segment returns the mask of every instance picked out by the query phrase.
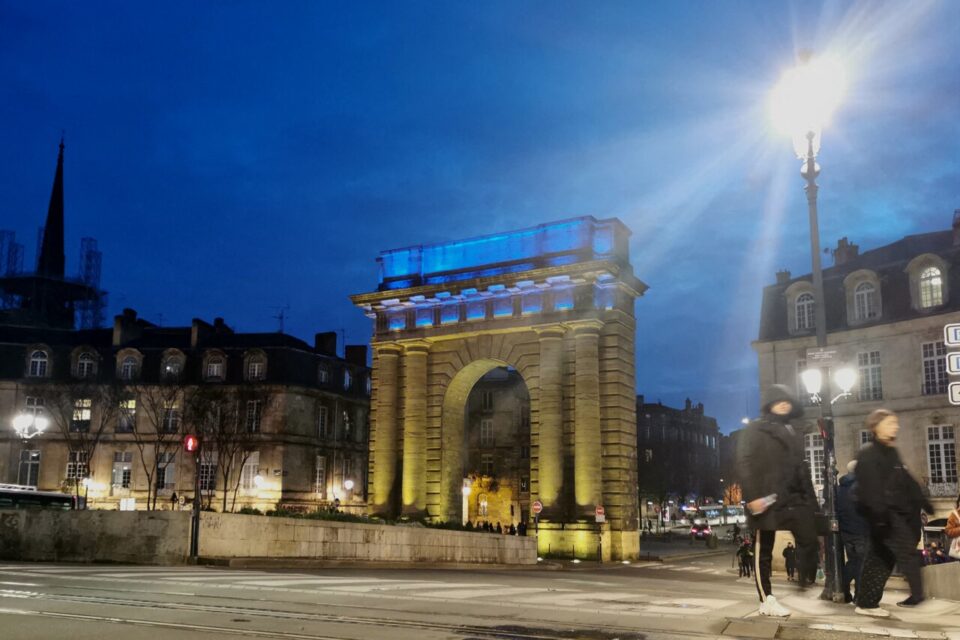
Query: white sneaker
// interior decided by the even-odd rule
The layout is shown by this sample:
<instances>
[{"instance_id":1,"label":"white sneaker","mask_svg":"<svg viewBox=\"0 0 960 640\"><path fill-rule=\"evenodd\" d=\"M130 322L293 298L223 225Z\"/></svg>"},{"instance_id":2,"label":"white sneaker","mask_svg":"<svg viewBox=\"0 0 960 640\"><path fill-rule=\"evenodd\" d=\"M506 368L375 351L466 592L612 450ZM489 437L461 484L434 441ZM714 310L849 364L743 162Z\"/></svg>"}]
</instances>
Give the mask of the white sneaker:
<instances>
[{"instance_id":1,"label":"white sneaker","mask_svg":"<svg viewBox=\"0 0 960 640\"><path fill-rule=\"evenodd\" d=\"M880 618L889 618L891 614L886 610L882 608L878 607L872 608L862 608L858 606L855 609L855 613L862 615Z\"/></svg>"},{"instance_id":2,"label":"white sneaker","mask_svg":"<svg viewBox=\"0 0 960 640\"><path fill-rule=\"evenodd\" d=\"M778 602L774 596L771 595L766 597L765 601L760 604L759 613L761 616L780 617L787 617L791 615L791 612Z\"/></svg>"}]
</instances>

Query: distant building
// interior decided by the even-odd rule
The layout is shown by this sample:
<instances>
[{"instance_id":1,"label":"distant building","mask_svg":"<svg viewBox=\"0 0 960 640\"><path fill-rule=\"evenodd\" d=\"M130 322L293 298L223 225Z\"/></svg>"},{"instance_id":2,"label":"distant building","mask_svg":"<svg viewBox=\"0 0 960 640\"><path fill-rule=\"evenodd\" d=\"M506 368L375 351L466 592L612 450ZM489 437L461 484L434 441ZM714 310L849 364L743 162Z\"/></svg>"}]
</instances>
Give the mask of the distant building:
<instances>
[{"instance_id":1,"label":"distant building","mask_svg":"<svg viewBox=\"0 0 960 640\"><path fill-rule=\"evenodd\" d=\"M668 407L659 402L647 403L641 394L637 399L637 420L639 484L641 503L649 500L655 504L667 498L712 498L720 502L721 494L719 467L719 433L716 419L705 415L702 402L695 405L688 398L683 409Z\"/></svg>"},{"instance_id":2,"label":"distant building","mask_svg":"<svg viewBox=\"0 0 960 640\"><path fill-rule=\"evenodd\" d=\"M876 408L887 408L899 413L901 428L897 445L908 467L927 490L940 510L948 511L958 493L957 430L960 425L960 409L950 404L947 397L948 377L945 364L944 324L960 321L960 209L954 214L952 230L913 235L861 254L857 245L842 237L833 252L834 265L823 272L828 345L837 352L835 368L844 365L857 369L859 376L853 395L834 404L838 466L840 472L870 438L863 425L865 417ZM760 388L776 383L792 386L802 398L806 396L799 375L807 366L807 349L815 346L815 299L810 275L795 277L782 270L775 283L764 289L759 337L753 345L758 355ZM823 442L811 423L818 409L809 406L806 451L815 485L822 486L824 475Z\"/></svg>"},{"instance_id":3,"label":"distant building","mask_svg":"<svg viewBox=\"0 0 960 640\"><path fill-rule=\"evenodd\" d=\"M466 499L466 519L474 523L484 521L505 526L528 521L530 514L530 405L529 394L521 376L514 370L502 367L493 370L478 381L468 397L467 408L465 471L470 492Z\"/></svg>"},{"instance_id":4,"label":"distant building","mask_svg":"<svg viewBox=\"0 0 960 640\"><path fill-rule=\"evenodd\" d=\"M139 318L131 308L116 316L112 329L74 328L78 310L83 324L96 324L100 307L87 305L99 279L99 255L93 243L85 242L83 279L64 279L62 146L36 273L23 275L15 269L0 280L6 306L0 313L0 482L84 494L94 508L175 508L174 498L191 498L197 474L204 500L213 508L314 509L340 503L361 510L365 501L370 383L366 346L346 346L344 358L338 357L336 333L318 333L313 346L283 333L236 333L219 318L210 324L196 318L189 327L159 327ZM198 434L203 444L199 467L181 445L186 433ZM47 424L44 433L24 440L12 429L15 421L30 427ZM22 263L22 252L10 235L0 235L3 250Z\"/></svg>"}]
</instances>

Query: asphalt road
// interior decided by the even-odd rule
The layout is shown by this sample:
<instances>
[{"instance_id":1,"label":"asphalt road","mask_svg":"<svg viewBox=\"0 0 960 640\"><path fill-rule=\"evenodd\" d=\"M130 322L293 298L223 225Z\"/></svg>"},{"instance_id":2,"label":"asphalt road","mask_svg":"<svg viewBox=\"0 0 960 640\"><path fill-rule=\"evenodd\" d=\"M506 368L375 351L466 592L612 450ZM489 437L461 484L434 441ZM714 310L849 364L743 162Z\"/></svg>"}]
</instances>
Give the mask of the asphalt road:
<instances>
[{"instance_id":1,"label":"asphalt road","mask_svg":"<svg viewBox=\"0 0 960 640\"><path fill-rule=\"evenodd\" d=\"M0 564L0 636L3 640L40 639L148 639L205 640L245 638L323 639L470 640L624 640L729 637L730 621L755 622L756 598L752 581L737 578L731 567L729 552L714 556L636 565L566 565L561 569L495 570L402 569L248 570L207 567L132 567L105 565ZM807 629L797 637L814 638L817 634Z\"/></svg>"}]
</instances>

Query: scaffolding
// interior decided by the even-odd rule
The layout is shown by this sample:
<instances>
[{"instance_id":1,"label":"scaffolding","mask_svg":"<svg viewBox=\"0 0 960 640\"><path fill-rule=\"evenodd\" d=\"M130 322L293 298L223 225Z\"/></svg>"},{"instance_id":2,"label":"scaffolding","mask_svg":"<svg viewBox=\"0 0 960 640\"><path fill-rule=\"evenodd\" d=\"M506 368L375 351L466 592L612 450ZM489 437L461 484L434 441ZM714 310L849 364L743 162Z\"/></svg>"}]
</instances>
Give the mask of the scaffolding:
<instances>
[{"instance_id":1,"label":"scaffolding","mask_svg":"<svg viewBox=\"0 0 960 640\"><path fill-rule=\"evenodd\" d=\"M97 241L93 238L82 238L81 243L79 277L82 282L90 287L92 293L90 297L76 303L77 323L79 329L92 329L101 327L104 320L104 312L106 305L106 294L100 290L100 285L102 254L97 248Z\"/></svg>"}]
</instances>

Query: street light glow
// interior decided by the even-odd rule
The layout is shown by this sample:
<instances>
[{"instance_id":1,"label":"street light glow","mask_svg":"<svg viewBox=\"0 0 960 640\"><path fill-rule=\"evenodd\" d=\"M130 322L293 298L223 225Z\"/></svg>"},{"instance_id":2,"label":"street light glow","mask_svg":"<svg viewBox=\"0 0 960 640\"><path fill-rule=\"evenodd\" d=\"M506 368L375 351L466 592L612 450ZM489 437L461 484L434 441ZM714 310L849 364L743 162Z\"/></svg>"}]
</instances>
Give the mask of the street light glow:
<instances>
[{"instance_id":1,"label":"street light glow","mask_svg":"<svg viewBox=\"0 0 960 640\"><path fill-rule=\"evenodd\" d=\"M48 419L45 416L28 413L20 413L13 418L12 424L15 431L19 437L26 440L41 434L45 431L49 423Z\"/></svg>"},{"instance_id":2,"label":"street light glow","mask_svg":"<svg viewBox=\"0 0 960 640\"><path fill-rule=\"evenodd\" d=\"M822 372L818 369L806 369L801 375L804 386L810 395L814 395L819 394L822 384Z\"/></svg>"},{"instance_id":3,"label":"street light glow","mask_svg":"<svg viewBox=\"0 0 960 640\"><path fill-rule=\"evenodd\" d=\"M835 375L835 380L844 394L848 394L856 382L857 374L855 370L849 367L845 367L838 370Z\"/></svg>"},{"instance_id":4,"label":"street light glow","mask_svg":"<svg viewBox=\"0 0 960 640\"><path fill-rule=\"evenodd\" d=\"M779 134L791 137L798 157L805 158L808 150L807 135L813 134L814 153L818 152L821 130L829 124L834 112L842 100L846 89L846 74L843 66L834 56L810 57L797 66L784 72L770 96L770 112L774 127Z\"/></svg>"},{"instance_id":5,"label":"street light glow","mask_svg":"<svg viewBox=\"0 0 960 640\"><path fill-rule=\"evenodd\" d=\"M352 479L348 479L344 481L344 489L347 491L351 491L354 487L354 482Z\"/></svg>"}]
</instances>

